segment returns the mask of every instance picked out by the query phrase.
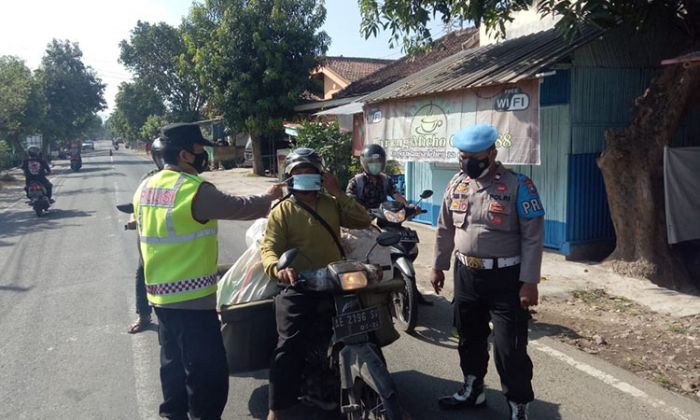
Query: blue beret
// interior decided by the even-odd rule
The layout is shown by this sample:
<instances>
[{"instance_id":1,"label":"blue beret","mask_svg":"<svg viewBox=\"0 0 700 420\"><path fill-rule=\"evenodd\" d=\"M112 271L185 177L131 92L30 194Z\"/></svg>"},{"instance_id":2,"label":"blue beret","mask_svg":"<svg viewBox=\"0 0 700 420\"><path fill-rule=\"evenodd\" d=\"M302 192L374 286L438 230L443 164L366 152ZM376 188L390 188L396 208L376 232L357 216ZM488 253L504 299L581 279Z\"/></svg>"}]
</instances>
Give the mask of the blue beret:
<instances>
[{"instance_id":1,"label":"blue beret","mask_svg":"<svg viewBox=\"0 0 700 420\"><path fill-rule=\"evenodd\" d=\"M477 153L485 150L491 147L496 142L498 135L496 128L489 124L477 124L466 127L455 134L453 142L453 145L462 152L469 153Z\"/></svg>"}]
</instances>

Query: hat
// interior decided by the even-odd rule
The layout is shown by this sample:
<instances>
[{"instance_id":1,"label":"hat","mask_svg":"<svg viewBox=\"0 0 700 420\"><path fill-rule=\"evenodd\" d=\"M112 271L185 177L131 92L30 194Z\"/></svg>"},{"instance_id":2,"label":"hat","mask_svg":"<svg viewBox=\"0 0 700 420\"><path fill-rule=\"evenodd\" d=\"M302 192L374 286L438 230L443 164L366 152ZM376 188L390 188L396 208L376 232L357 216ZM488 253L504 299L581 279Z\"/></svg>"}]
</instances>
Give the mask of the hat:
<instances>
[{"instance_id":1,"label":"hat","mask_svg":"<svg viewBox=\"0 0 700 420\"><path fill-rule=\"evenodd\" d=\"M194 144L199 144L203 146L218 146L214 143L205 139L202 135L198 125L194 123L172 123L161 128L161 140L168 143L170 145L185 148L189 148Z\"/></svg>"},{"instance_id":2,"label":"hat","mask_svg":"<svg viewBox=\"0 0 700 420\"><path fill-rule=\"evenodd\" d=\"M477 124L466 127L455 134L453 142L453 145L462 152L469 153L477 153L488 149L496 142L498 135L496 128L489 124Z\"/></svg>"}]
</instances>

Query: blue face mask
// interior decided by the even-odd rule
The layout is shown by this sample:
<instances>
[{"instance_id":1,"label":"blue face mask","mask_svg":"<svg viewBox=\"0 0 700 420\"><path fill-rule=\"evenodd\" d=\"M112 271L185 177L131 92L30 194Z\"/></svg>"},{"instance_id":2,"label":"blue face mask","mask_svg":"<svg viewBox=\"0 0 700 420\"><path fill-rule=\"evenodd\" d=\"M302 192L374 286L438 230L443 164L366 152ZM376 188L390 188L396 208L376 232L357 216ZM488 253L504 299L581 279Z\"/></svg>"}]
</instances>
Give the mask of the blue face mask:
<instances>
[{"instance_id":1,"label":"blue face mask","mask_svg":"<svg viewBox=\"0 0 700 420\"><path fill-rule=\"evenodd\" d=\"M367 167L369 174L374 175L376 175L375 176L380 174L382 169L382 164L380 163L369 163L368 162Z\"/></svg>"},{"instance_id":2,"label":"blue face mask","mask_svg":"<svg viewBox=\"0 0 700 420\"><path fill-rule=\"evenodd\" d=\"M294 190L305 191L321 191L321 174L301 174L299 175L292 175L293 180L292 187L290 187Z\"/></svg>"}]
</instances>

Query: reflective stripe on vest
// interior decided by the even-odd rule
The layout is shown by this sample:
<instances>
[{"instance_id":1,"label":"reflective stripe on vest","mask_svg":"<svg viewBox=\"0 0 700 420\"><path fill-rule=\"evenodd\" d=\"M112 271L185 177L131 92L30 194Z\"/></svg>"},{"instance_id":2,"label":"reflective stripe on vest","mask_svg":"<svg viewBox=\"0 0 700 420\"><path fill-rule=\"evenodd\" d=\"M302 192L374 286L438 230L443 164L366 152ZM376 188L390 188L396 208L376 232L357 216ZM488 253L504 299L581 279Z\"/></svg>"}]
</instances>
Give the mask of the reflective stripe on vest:
<instances>
[{"instance_id":1,"label":"reflective stripe on vest","mask_svg":"<svg viewBox=\"0 0 700 420\"><path fill-rule=\"evenodd\" d=\"M191 213L193 200L203 179L196 176L172 171L162 171L143 181L134 195L134 204L145 271L147 296L150 302L159 305L164 305L196 299L216 293L217 273L217 222L212 220L203 225L194 219Z\"/></svg>"}]
</instances>

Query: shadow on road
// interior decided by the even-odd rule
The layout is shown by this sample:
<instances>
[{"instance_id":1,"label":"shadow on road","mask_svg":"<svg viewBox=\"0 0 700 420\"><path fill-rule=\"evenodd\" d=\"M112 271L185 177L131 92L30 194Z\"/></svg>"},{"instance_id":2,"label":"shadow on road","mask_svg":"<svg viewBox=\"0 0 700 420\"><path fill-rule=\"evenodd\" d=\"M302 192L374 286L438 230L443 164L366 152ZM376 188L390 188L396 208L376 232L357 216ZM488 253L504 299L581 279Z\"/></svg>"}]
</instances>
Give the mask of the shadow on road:
<instances>
[{"instance_id":1,"label":"shadow on road","mask_svg":"<svg viewBox=\"0 0 700 420\"><path fill-rule=\"evenodd\" d=\"M48 213L41 216L37 217L32 209L27 206L26 210L17 210L3 215L3 222L0 226L0 239L21 236L43 230L63 229L73 225L68 225L64 223L56 223L57 220L69 219L92 216L95 212L69 209L62 209L58 208L50 209ZM9 246L13 244L0 240L0 246Z\"/></svg>"},{"instance_id":2,"label":"shadow on road","mask_svg":"<svg viewBox=\"0 0 700 420\"><path fill-rule=\"evenodd\" d=\"M457 381L435 377L415 370L392 373L392 377L398 388L399 398L402 408L414 419L463 419L467 418L477 420L503 419L508 417L509 410L505 396L498 390L486 389L487 406L483 408L454 410L441 410L437 402L439 397L452 394L460 388L461 384ZM559 412L559 405L541 400L535 400L530 406L529 410L530 418L554 420L561 419Z\"/></svg>"},{"instance_id":3,"label":"shadow on road","mask_svg":"<svg viewBox=\"0 0 700 420\"><path fill-rule=\"evenodd\" d=\"M457 339L451 335L452 331L453 308L451 303L446 298L439 296L428 296L427 299L433 302L433 306L418 305L418 324L412 336L422 341L442 347L453 349L457 348Z\"/></svg>"},{"instance_id":4,"label":"shadow on road","mask_svg":"<svg viewBox=\"0 0 700 420\"><path fill-rule=\"evenodd\" d=\"M288 409L282 411L280 417L284 420L335 420L345 418L338 412L326 412L320 409L300 404ZM249 412L251 417L257 419L266 419L268 410L268 399L269 397L268 384L260 386L253 390L249 399L248 406ZM254 376L259 379L267 378L267 370L254 372L260 376Z\"/></svg>"},{"instance_id":5,"label":"shadow on road","mask_svg":"<svg viewBox=\"0 0 700 420\"><path fill-rule=\"evenodd\" d=\"M56 200L60 200L61 197L65 197L74 195L91 194L110 194L115 190L108 188L101 187L103 188L90 188L78 189L66 191L58 191L55 195Z\"/></svg>"},{"instance_id":6,"label":"shadow on road","mask_svg":"<svg viewBox=\"0 0 700 420\"><path fill-rule=\"evenodd\" d=\"M530 323L531 328L529 336L530 340L537 339L544 337L559 336L565 336L573 339L584 338L575 331L567 327L561 325L539 322L534 319Z\"/></svg>"},{"instance_id":7,"label":"shadow on road","mask_svg":"<svg viewBox=\"0 0 700 420\"><path fill-rule=\"evenodd\" d=\"M33 286L27 287L8 285L0 285L0 292L6 292L4 291L11 292L16 292L20 293L23 292L27 292L33 289Z\"/></svg>"}]
</instances>

